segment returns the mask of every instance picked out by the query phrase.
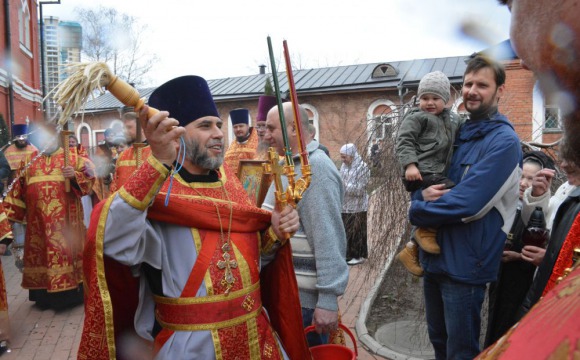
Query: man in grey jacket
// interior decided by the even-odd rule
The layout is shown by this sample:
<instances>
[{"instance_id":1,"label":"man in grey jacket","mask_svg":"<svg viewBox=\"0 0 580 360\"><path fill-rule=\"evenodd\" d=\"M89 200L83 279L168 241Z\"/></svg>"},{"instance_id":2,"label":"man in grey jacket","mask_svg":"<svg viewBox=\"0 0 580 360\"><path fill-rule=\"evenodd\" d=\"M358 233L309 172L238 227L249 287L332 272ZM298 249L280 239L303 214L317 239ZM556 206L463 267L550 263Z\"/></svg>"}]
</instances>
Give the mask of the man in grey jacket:
<instances>
[{"instance_id":1,"label":"man in grey jacket","mask_svg":"<svg viewBox=\"0 0 580 360\"><path fill-rule=\"evenodd\" d=\"M290 239L293 253L293 261L296 273L302 310L304 326L314 325L319 336L311 333L308 339L310 346L327 342L329 333L337 328L338 318L338 297L343 294L348 282L348 267L345 260L346 248L346 236L341 217L341 211L344 194L341 177L332 161L323 151L318 149L319 142L306 140L312 174L311 184L296 207L300 218L300 230ZM276 105L267 114L265 141L282 156L285 152L278 109ZM296 178L301 177L301 167L298 155L298 143L292 109L292 104L288 102L283 104L290 146L294 155ZM275 207L274 185L269 190L262 207L271 210ZM300 107L300 114L304 130L308 125L308 117L304 108ZM287 179L283 177L284 186L287 186Z\"/></svg>"}]
</instances>

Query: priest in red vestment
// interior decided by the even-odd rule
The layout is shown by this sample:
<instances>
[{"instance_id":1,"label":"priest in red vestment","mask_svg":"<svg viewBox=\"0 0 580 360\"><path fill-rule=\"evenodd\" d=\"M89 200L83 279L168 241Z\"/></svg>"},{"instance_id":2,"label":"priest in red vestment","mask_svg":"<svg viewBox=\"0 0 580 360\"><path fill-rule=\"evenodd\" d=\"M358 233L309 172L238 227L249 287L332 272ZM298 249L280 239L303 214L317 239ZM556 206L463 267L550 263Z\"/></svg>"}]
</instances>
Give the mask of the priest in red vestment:
<instances>
[{"instance_id":1,"label":"priest in red vestment","mask_svg":"<svg viewBox=\"0 0 580 360\"><path fill-rule=\"evenodd\" d=\"M17 124L12 126L13 143L4 150L4 154L9 163L11 170L14 172L20 167L21 163L26 157L31 155L34 151L38 151L36 147L28 142L28 125L24 124Z\"/></svg>"},{"instance_id":2,"label":"priest in red vestment","mask_svg":"<svg viewBox=\"0 0 580 360\"><path fill-rule=\"evenodd\" d=\"M31 165L19 168L20 177L4 202L8 218L12 222L27 224L24 245L24 263L22 287L29 290L29 298L42 308L62 309L82 303L82 255L86 229L83 222L83 208L81 204L81 197L90 193L94 181L93 166L89 159L78 154L75 148L67 148L68 155L67 166L65 166L65 150L62 146L60 137L52 126L47 126L47 144L45 153L36 159L36 151L25 159L25 163ZM70 185L69 192L66 188L67 181Z\"/></svg>"},{"instance_id":3,"label":"priest in red vestment","mask_svg":"<svg viewBox=\"0 0 580 360\"><path fill-rule=\"evenodd\" d=\"M123 122L125 129L125 136L128 142L132 144L117 157L113 179L110 185L110 193L117 191L128 179L144 162L150 154L150 149L145 139L143 132L137 128L137 114L132 111L123 114ZM138 135L137 131L141 131Z\"/></svg>"},{"instance_id":4,"label":"priest in red vestment","mask_svg":"<svg viewBox=\"0 0 580 360\"><path fill-rule=\"evenodd\" d=\"M240 108L241 109L235 109L230 112L230 118L235 138L230 144L225 154L224 160L227 165L234 174L238 174L239 164L240 160L252 160L256 157L256 153L258 146L258 138L257 131L253 128L249 126L249 110Z\"/></svg>"},{"instance_id":5,"label":"priest in red vestment","mask_svg":"<svg viewBox=\"0 0 580 360\"><path fill-rule=\"evenodd\" d=\"M129 359L153 356L159 359L310 359L302 329L300 306L289 246L280 246L285 233L293 233L298 229L299 221L296 211L290 207L271 213L254 206L233 172L223 165L224 141L222 125L206 81L198 76L183 76L163 84L151 94L148 104L163 111L146 120L147 106L141 110L142 123L152 153L116 193L95 208L89 230L84 268L87 281L84 325L78 359ZM261 254L271 255L277 248L279 253L269 265L262 264Z\"/></svg>"}]
</instances>

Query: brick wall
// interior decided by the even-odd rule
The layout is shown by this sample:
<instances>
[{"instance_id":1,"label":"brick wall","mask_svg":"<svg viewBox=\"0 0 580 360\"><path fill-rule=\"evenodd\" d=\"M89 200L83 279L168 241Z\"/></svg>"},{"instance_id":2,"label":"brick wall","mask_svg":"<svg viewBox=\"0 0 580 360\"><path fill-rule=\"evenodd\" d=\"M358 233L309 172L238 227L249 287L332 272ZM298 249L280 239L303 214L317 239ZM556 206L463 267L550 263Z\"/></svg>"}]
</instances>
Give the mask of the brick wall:
<instances>
[{"instance_id":1,"label":"brick wall","mask_svg":"<svg viewBox=\"0 0 580 360\"><path fill-rule=\"evenodd\" d=\"M533 97L533 91L535 79L531 72L522 68L518 59L505 64L506 70L506 81L504 94L500 101L499 111L507 116L514 126L515 131L522 140L528 141L532 140Z\"/></svg>"}]
</instances>

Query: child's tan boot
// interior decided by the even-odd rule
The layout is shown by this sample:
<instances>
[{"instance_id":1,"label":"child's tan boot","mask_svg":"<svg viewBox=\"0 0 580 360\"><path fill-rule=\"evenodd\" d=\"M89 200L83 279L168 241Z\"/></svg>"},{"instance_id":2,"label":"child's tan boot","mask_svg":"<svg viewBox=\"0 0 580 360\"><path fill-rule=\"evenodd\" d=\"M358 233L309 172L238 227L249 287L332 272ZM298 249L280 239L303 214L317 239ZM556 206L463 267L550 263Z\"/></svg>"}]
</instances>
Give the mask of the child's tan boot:
<instances>
[{"instance_id":1,"label":"child's tan boot","mask_svg":"<svg viewBox=\"0 0 580 360\"><path fill-rule=\"evenodd\" d=\"M426 252L432 254L440 254L441 250L436 240L437 234L437 230L430 228L417 228L415 232L414 237L420 247Z\"/></svg>"},{"instance_id":2,"label":"child's tan boot","mask_svg":"<svg viewBox=\"0 0 580 360\"><path fill-rule=\"evenodd\" d=\"M401 252L396 255L396 257L405 267L408 271L414 275L419 277L423 276L423 270L419 262L418 253L418 246L412 242L409 242Z\"/></svg>"}]
</instances>

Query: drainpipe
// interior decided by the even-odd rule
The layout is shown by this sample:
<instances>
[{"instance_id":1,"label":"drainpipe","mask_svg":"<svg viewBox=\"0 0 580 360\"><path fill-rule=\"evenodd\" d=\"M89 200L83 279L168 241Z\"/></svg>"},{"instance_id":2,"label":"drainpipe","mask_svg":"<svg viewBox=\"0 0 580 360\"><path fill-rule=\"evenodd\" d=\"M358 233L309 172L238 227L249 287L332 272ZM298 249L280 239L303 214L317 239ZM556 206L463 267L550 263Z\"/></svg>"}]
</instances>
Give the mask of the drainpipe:
<instances>
[{"instance_id":1,"label":"drainpipe","mask_svg":"<svg viewBox=\"0 0 580 360\"><path fill-rule=\"evenodd\" d=\"M9 97L9 114L8 114L10 126L9 125L10 139L12 138L12 127L14 124L14 94L13 75L12 71L13 67L12 62L11 30L10 21L10 13L9 0L4 0L5 25L6 41L6 61L7 69Z\"/></svg>"}]
</instances>

